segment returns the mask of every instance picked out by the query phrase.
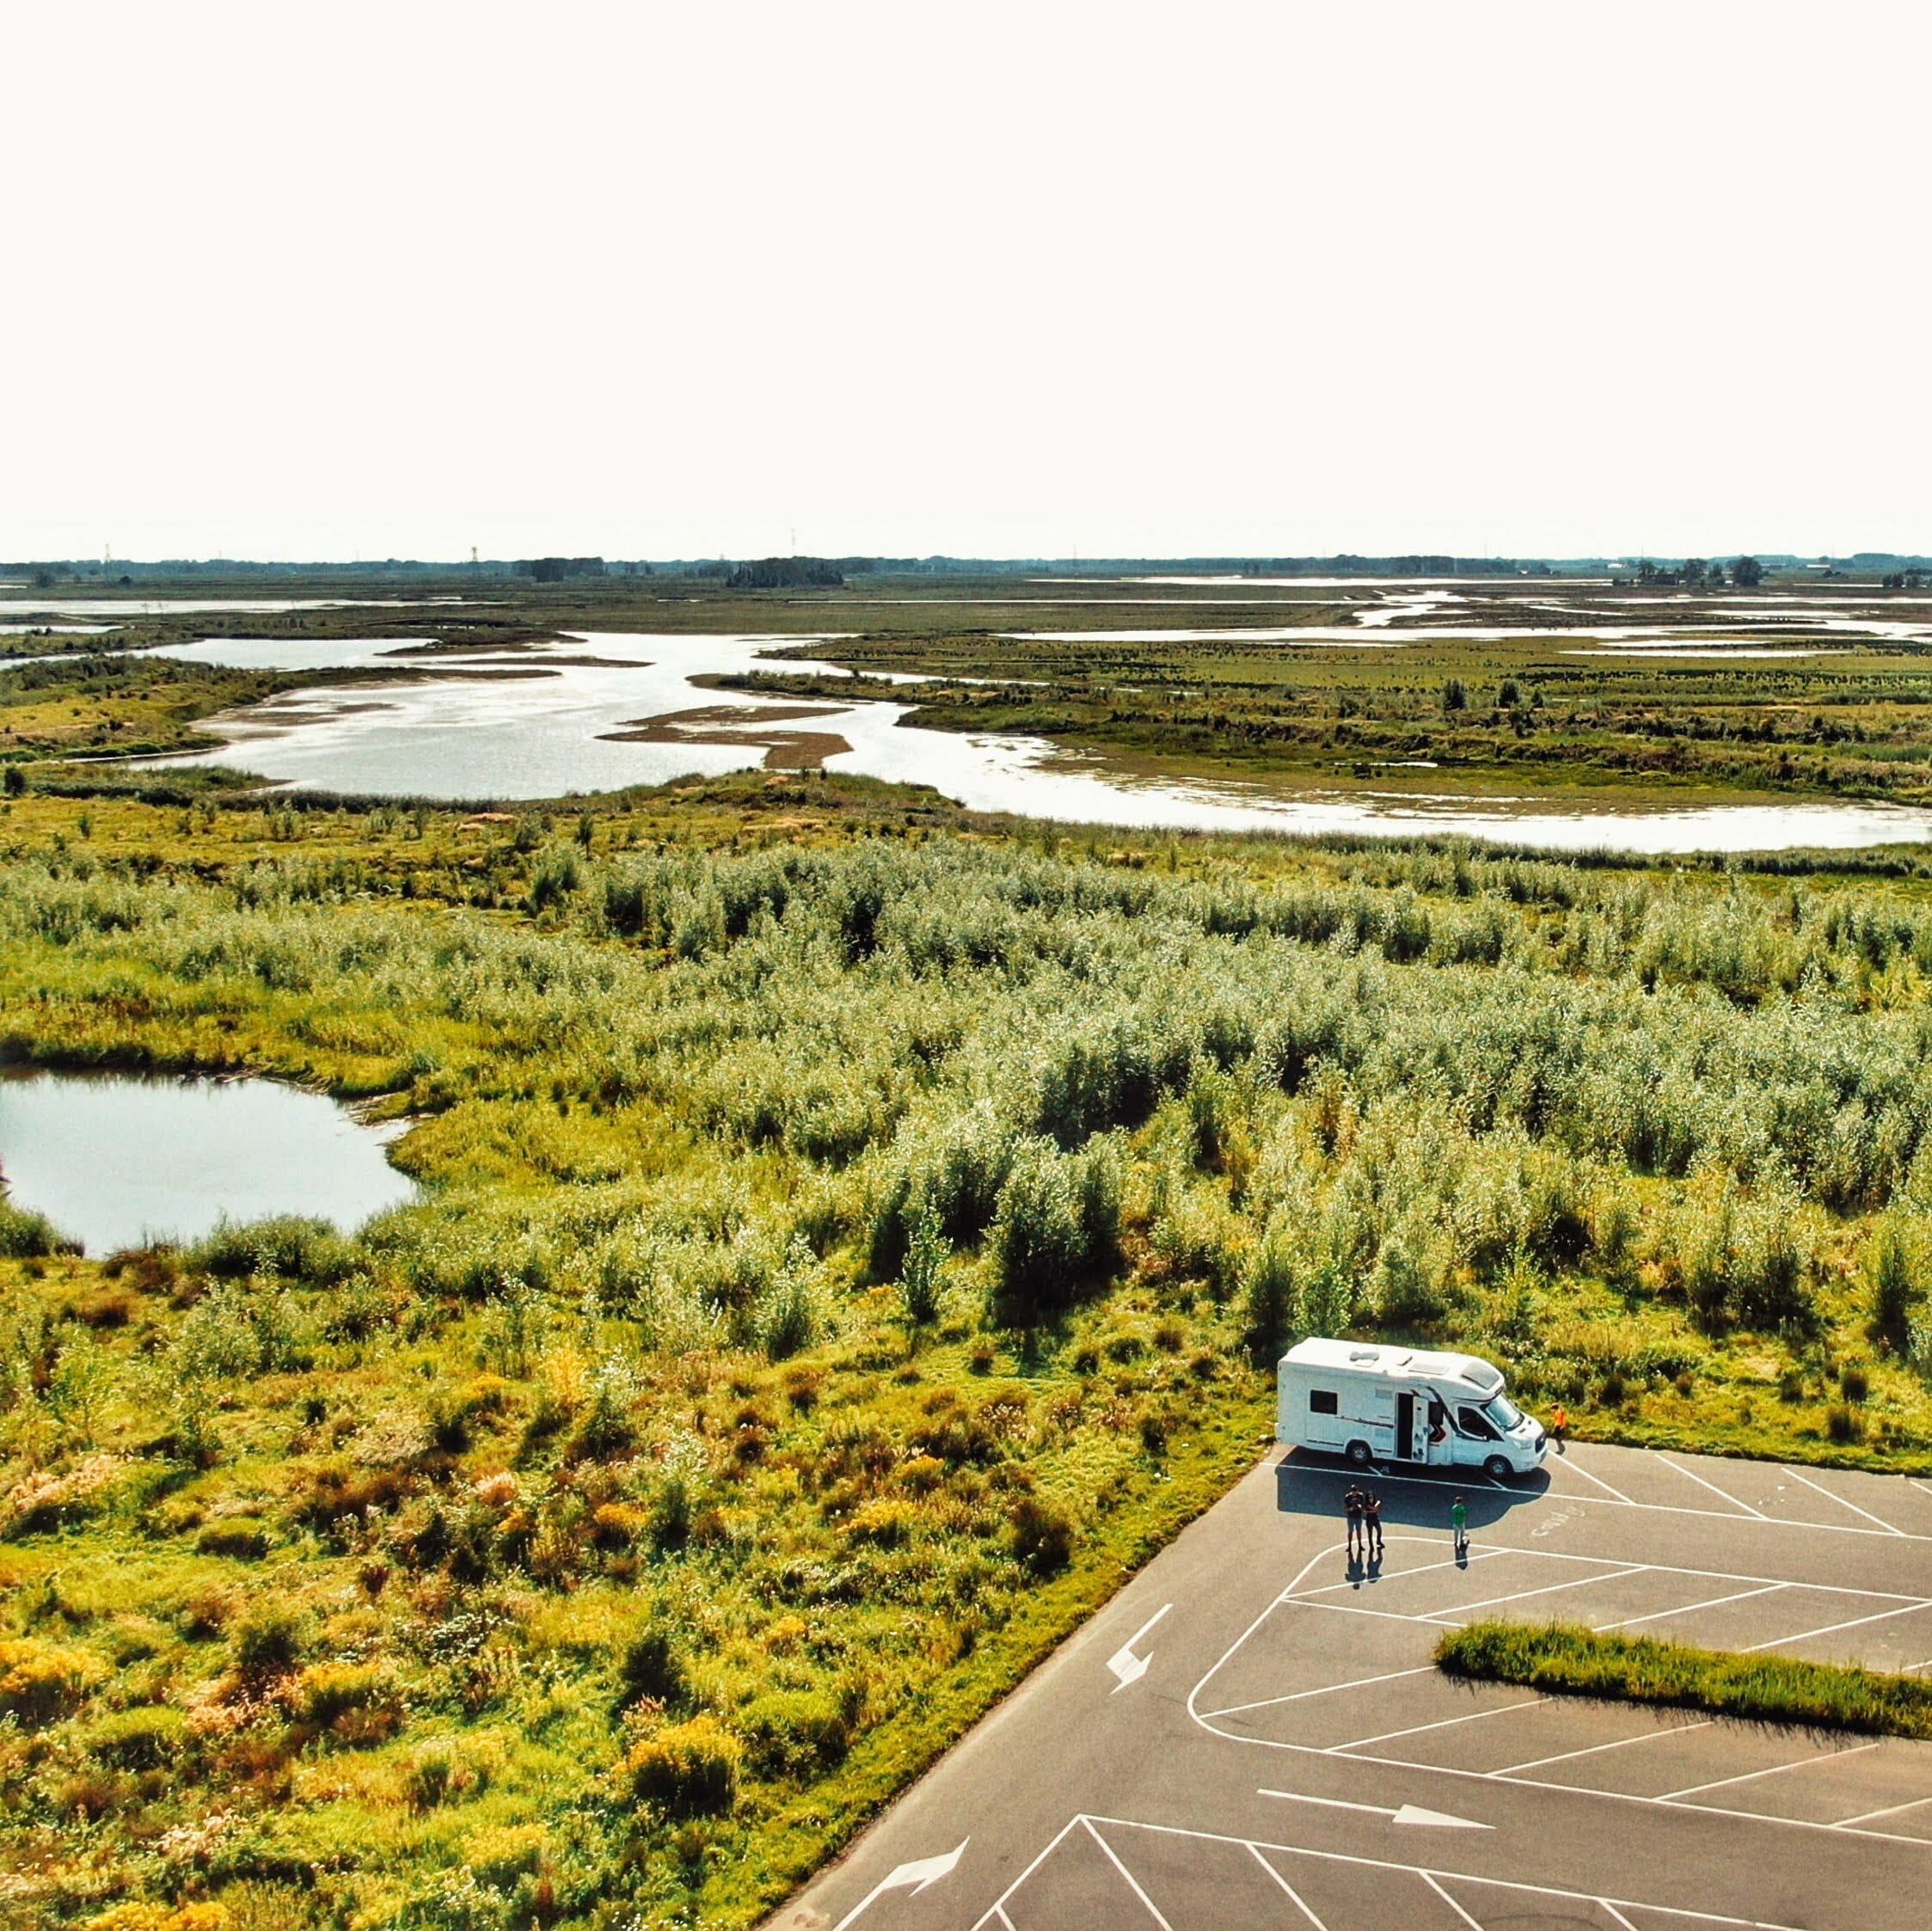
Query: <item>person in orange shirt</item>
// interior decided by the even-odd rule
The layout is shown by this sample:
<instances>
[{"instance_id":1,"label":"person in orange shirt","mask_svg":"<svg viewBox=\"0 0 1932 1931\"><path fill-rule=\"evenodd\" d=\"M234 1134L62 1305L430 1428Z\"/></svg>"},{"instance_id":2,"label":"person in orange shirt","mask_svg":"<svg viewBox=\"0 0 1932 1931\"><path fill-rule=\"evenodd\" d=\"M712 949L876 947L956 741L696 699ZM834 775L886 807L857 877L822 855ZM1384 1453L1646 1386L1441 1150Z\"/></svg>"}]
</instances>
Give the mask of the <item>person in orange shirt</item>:
<instances>
[{"instance_id":1,"label":"person in orange shirt","mask_svg":"<svg viewBox=\"0 0 1932 1931\"><path fill-rule=\"evenodd\" d=\"M1563 1453L1567 1421L1567 1409L1560 1402L1553 1412L1551 1418L1551 1434L1560 1453Z\"/></svg>"}]
</instances>

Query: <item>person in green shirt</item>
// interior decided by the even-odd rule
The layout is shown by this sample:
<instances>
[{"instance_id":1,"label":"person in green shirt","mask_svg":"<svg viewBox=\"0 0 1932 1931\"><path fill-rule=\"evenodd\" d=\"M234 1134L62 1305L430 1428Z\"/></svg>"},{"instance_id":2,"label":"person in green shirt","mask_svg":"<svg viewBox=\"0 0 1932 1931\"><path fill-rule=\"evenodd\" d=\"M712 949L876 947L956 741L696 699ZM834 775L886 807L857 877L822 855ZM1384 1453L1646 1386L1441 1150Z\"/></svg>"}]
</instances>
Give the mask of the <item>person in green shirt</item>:
<instances>
[{"instance_id":1,"label":"person in green shirt","mask_svg":"<svg viewBox=\"0 0 1932 1931\"><path fill-rule=\"evenodd\" d=\"M1450 1513L1453 1536L1455 1554L1458 1559L1466 1555L1469 1548L1468 1523L1468 1511L1464 1497L1459 1493L1454 1497Z\"/></svg>"}]
</instances>

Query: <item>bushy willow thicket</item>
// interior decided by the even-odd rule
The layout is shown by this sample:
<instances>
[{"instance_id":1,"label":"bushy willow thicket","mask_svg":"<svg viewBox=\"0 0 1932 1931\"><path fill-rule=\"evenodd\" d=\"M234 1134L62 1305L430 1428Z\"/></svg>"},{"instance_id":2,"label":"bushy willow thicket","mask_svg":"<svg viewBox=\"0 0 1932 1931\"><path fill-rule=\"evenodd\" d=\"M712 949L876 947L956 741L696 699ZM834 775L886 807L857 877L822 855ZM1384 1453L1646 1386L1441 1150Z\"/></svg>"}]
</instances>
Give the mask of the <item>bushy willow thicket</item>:
<instances>
[{"instance_id":1,"label":"bushy willow thicket","mask_svg":"<svg viewBox=\"0 0 1932 1931\"><path fill-rule=\"evenodd\" d=\"M1914 887L1594 870L1470 851L1113 858L954 837L592 852L518 833L423 883L420 825L388 863L304 853L223 866L26 853L0 863L0 1046L47 1060L134 1067L251 1066L374 1097L414 1123L398 1149L425 1193L351 1235L296 1221L230 1229L183 1251L76 1260L26 1211L0 1220L0 1536L28 1569L0 1643L0 1789L42 1917L83 1922L96 1905L246 1894L248 1922L486 1927L747 1919L993 1695L1187 1505L1187 1467L1225 1479L1267 1429L1266 1364L1297 1333L1380 1332L1470 1346L1506 1360L1528 1400L1561 1394L1586 1430L1819 1455L1914 1453L1931 1441L1920 1224L1932 1198L1931 912ZM77 1809L96 1831L84 1870L61 1835ZM258 1601L247 1565L274 1561L282 1602Z\"/></svg>"},{"instance_id":2,"label":"bushy willow thicket","mask_svg":"<svg viewBox=\"0 0 1932 1931\"><path fill-rule=\"evenodd\" d=\"M1138 1182L1156 1243L1230 1289L1265 1247L1293 1277L1283 1321L1314 1295L1325 1321L1432 1320L1508 1269L1591 1266L1634 1284L1640 1261L1708 1323L1803 1321L1817 1213L1865 1214L1931 1192L1928 1019L1916 993L1932 953L1932 912L1874 895L1744 886L1700 892L1519 861L1412 858L1396 886L1200 880L946 843L914 849L880 842L848 851L675 852L596 863L562 849L536 856L533 893L551 930L413 914L345 898L343 879L299 861L250 867L222 888L44 867L15 871L0 929L108 969L120 961L168 986L156 1015L180 1037L247 986L299 1002L303 1033L394 1054L382 1071L451 1128L481 1091L610 1118L603 1131L533 1124L524 1151L534 1168L568 1185L503 1227L474 1200L377 1229L424 1286L486 1297L507 1268L538 1288L588 1279L610 1306L670 1334L803 1333L795 1253L856 1241L874 1278L896 1279L915 1219L929 1210L951 1246L986 1254L1000 1321L1031 1325L1117 1271L1131 1137L1156 1123ZM745 1152L797 1163L783 1210L756 1198L770 1174ZM1632 1183L1650 1175L1686 1183L1666 1213ZM625 1131L691 1136L673 1162ZM409 1051L383 1012L428 1021Z\"/></svg>"}]
</instances>

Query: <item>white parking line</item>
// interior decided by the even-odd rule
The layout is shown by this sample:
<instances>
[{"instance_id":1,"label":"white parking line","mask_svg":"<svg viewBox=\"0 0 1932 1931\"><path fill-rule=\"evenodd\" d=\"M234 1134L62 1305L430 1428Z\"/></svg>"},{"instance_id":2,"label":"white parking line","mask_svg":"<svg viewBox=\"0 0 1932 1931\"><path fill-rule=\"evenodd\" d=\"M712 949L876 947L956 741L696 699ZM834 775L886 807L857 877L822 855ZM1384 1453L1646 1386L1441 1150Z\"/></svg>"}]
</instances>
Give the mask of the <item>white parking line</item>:
<instances>
[{"instance_id":1,"label":"white parking line","mask_svg":"<svg viewBox=\"0 0 1932 1931\"><path fill-rule=\"evenodd\" d=\"M1352 1750L1347 1760L1412 1773L1420 1769L1436 1775L1481 1781L1507 1781L1518 1788L1540 1788L1572 1796L1582 1793L1611 1801L1653 1807L1665 1807L1653 1796L1599 1787L1584 1787L1494 1771L1469 1770L1443 1764L1420 1764L1413 1760L1356 1754ZM1674 1806L1751 1824L1861 1836L1878 1841L1929 1848L1927 1838L1864 1829L1849 1822L1831 1823L1708 1805ZM1307 1756L1333 1756L1335 1752L1323 1746L1291 1743L1264 1738L1237 1737L1224 1732L1215 1732L1228 1740ZM1644 1904L1643 1909L1655 1910L1665 1907Z\"/></svg>"},{"instance_id":2,"label":"white parking line","mask_svg":"<svg viewBox=\"0 0 1932 1931\"><path fill-rule=\"evenodd\" d=\"M1794 1587L1808 1586L1771 1583L1738 1592L1622 1619L1599 1626L1603 1631L1628 1628L1646 1622L1691 1613Z\"/></svg>"},{"instance_id":3,"label":"white parking line","mask_svg":"<svg viewBox=\"0 0 1932 1931\"><path fill-rule=\"evenodd\" d=\"M1622 1928L1622 1931L1637 1931L1637 1927L1609 1900L1601 1898L1597 1901L1600 1907L1616 1921L1617 1925Z\"/></svg>"},{"instance_id":4,"label":"white parking line","mask_svg":"<svg viewBox=\"0 0 1932 1931\"><path fill-rule=\"evenodd\" d=\"M1671 1803L1702 1792L1764 1778L1813 1763L1855 1756L1879 1747L1876 1741L1843 1750L1828 1750L1764 1769L1659 1794L1655 1800L1660 1803Z\"/></svg>"},{"instance_id":5,"label":"white parking line","mask_svg":"<svg viewBox=\"0 0 1932 1931\"><path fill-rule=\"evenodd\" d=\"M1898 1608L1792 1635L1776 1638L1768 1642L1747 1646L1745 1653L1751 1653L1811 1640L1923 1609L1928 1606L1923 1602L1908 1601Z\"/></svg>"},{"instance_id":6,"label":"white parking line","mask_svg":"<svg viewBox=\"0 0 1932 1931\"><path fill-rule=\"evenodd\" d=\"M1696 1578L1708 1580L1763 1583L1767 1586L1892 1602L1917 1601L1932 1608L1932 1597L1914 1598L1901 1591L1874 1590L1842 1583L1808 1582L1766 1578L1743 1572L1715 1571L1667 1563L1634 1562L1625 1565L1634 1572ZM1585 1564L1599 1567L1615 1564L1620 1559L1579 1554L1554 1548L1521 1549L1507 1547L1483 1551L1481 1554L1516 1554L1534 1561ZM1297 1594L1293 1585L1277 1601L1307 1599L1313 1591ZM1854 1534L1870 1535L1875 1531L1849 1530ZM1444 1567L1452 1566L1443 1562L1430 1566ZM1302 1572L1305 1574L1315 1564L1309 1563Z\"/></svg>"},{"instance_id":7,"label":"white parking line","mask_svg":"<svg viewBox=\"0 0 1932 1931\"><path fill-rule=\"evenodd\" d=\"M1236 1837L1213 1832L1114 1818L1083 1816L1072 1821L1076 1824L1098 1824L1260 1851L1273 1851L1287 1856L1401 1873L1431 1879L1442 1879L1522 1895L1599 1905L1616 1912L1632 1910L1686 1920L1697 1924L1738 1928L1738 1931L1798 1931L1798 1928L1677 1906L1671 1906L1543 1885L1443 1870L1438 1867L1408 1865L1360 1855ZM1029 1875L1047 1854L1043 1852L1026 1875ZM1005 1895L1010 1898L1021 1877ZM1068 1833L1064 1830L1054 1841L1055 1845Z\"/></svg>"},{"instance_id":8,"label":"white parking line","mask_svg":"<svg viewBox=\"0 0 1932 1931\"><path fill-rule=\"evenodd\" d=\"M1174 1928L1154 1903L1132 1873L1100 1833L1091 1818L1084 1819L1087 1833L1099 1847L1162 1931L1174 1931Z\"/></svg>"},{"instance_id":9,"label":"white parking line","mask_svg":"<svg viewBox=\"0 0 1932 1931\"><path fill-rule=\"evenodd\" d=\"M1626 1565L1620 1567L1606 1567L1601 1574L1571 1579L1567 1581L1470 1603L1453 1605L1453 1615L1459 1617L1471 1611L1494 1606L1505 1605L1552 1593L1586 1586L1593 1583L1641 1572L1641 1565ZM1414 1621L1446 1623L1449 1627L1462 1627L1451 1620L1450 1610L1432 1614L1418 1614Z\"/></svg>"},{"instance_id":10,"label":"white parking line","mask_svg":"<svg viewBox=\"0 0 1932 1931\"><path fill-rule=\"evenodd\" d=\"M1654 1741L1660 1738L1677 1736L1690 1731L1713 1726L1714 1720L1702 1720L1683 1725L1659 1726L1653 1730L1607 1743L1572 1750L1498 1769L1489 1774L1499 1779L1512 1777L1521 1772L1625 1747L1631 1744Z\"/></svg>"},{"instance_id":11,"label":"white parking line","mask_svg":"<svg viewBox=\"0 0 1932 1931\"><path fill-rule=\"evenodd\" d=\"M1736 1498L1690 1468L1659 1451L1658 1456L1659 1462L1686 1475L1723 1499L1733 1504L1735 1508L1762 1522L1773 1519Z\"/></svg>"},{"instance_id":12,"label":"white parking line","mask_svg":"<svg viewBox=\"0 0 1932 1931\"><path fill-rule=\"evenodd\" d=\"M1892 1816L1932 1803L1932 1793L1923 1797L1839 1821L1831 1828L1848 1829L1861 1825L1880 1818Z\"/></svg>"},{"instance_id":13,"label":"white parking line","mask_svg":"<svg viewBox=\"0 0 1932 1931\"><path fill-rule=\"evenodd\" d=\"M1383 1610L1349 1602L1330 1602L1317 1600L1311 1596L1283 1598L1272 1607L1275 1608L1289 1606L1365 1616L1382 1620L1392 1620L1419 1626L1423 1625L1425 1619L1418 1615L1403 1612Z\"/></svg>"},{"instance_id":14,"label":"white parking line","mask_svg":"<svg viewBox=\"0 0 1932 1931\"><path fill-rule=\"evenodd\" d=\"M1734 1505L1723 1511L1674 1505L1578 1496L1563 1497L1585 1507L1627 1507L1647 1512L1667 1513L1702 1519L1728 1521L1753 1520L1780 1529L1869 1536L1889 1535L1923 1542L1932 1542L1932 1535L1835 1523L1767 1516L1746 1506L1677 1463L1670 1464ZM1442 1481L1386 1474L1379 1478L1384 1481L1442 1491L1445 1486ZM1344 1472L1307 1466L1297 1469L1292 1461L1285 1458L1275 1464L1278 1474L1283 1469L1310 1475L1333 1475ZM1932 1484L1916 1483L1929 1493L1932 1494ZM1538 1499L1524 1495L1525 1502Z\"/></svg>"},{"instance_id":15,"label":"white parking line","mask_svg":"<svg viewBox=\"0 0 1932 1931\"><path fill-rule=\"evenodd\" d=\"M1471 1931L1484 1931L1484 1928L1463 1908L1443 1887L1431 1873L1423 1872L1420 1873L1425 1881Z\"/></svg>"},{"instance_id":16,"label":"white parking line","mask_svg":"<svg viewBox=\"0 0 1932 1931\"><path fill-rule=\"evenodd\" d=\"M1619 1502L1630 1506L1643 1506L1595 1474L1581 1463L1566 1456L1557 1465L1585 1477Z\"/></svg>"},{"instance_id":17,"label":"white parking line","mask_svg":"<svg viewBox=\"0 0 1932 1931\"><path fill-rule=\"evenodd\" d=\"M1297 1593L1294 1583L1277 1598L1278 1602L1289 1600L1307 1601L1324 1594L1359 1591L1360 1585L1352 1580L1323 1585ZM1448 1558L1397 1572L1406 1577L1463 1566L1463 1558ZM1468 1560L1472 1562L1513 1554L1535 1556L1542 1552L1516 1550L1506 1548L1491 1548L1472 1554ZM1411 1536L1395 1536L1388 1539L1392 1542L1416 1542L1428 1539Z\"/></svg>"},{"instance_id":18,"label":"white parking line","mask_svg":"<svg viewBox=\"0 0 1932 1931\"><path fill-rule=\"evenodd\" d=\"M1087 1821L1084 1816L1076 1814L1051 1839L976 1924L973 1931L978 1931L996 1915L1010 1924L1003 1907L1070 1833Z\"/></svg>"},{"instance_id":19,"label":"white parking line","mask_svg":"<svg viewBox=\"0 0 1932 1931\"><path fill-rule=\"evenodd\" d=\"M1794 1467L1787 1466L1784 1471L1823 1496L1871 1522L1887 1533L1895 1536L1903 1536L1904 1532L1808 1477Z\"/></svg>"},{"instance_id":20,"label":"white parking line","mask_svg":"<svg viewBox=\"0 0 1932 1931\"><path fill-rule=\"evenodd\" d=\"M1538 1706L1552 1700L1546 1697L1536 1697L1456 1717L1359 1738L1346 1744L1328 1746L1325 1754L1342 1754L1375 1744L1395 1740L1409 1736L1458 1726L1518 1710Z\"/></svg>"},{"instance_id":21,"label":"white parking line","mask_svg":"<svg viewBox=\"0 0 1932 1931\"><path fill-rule=\"evenodd\" d=\"M1311 1756L1346 1755L1351 1762L1374 1763L1411 1773L1420 1767L1443 1775L1507 1781L1518 1787L1542 1788L1572 1795L1580 1789L1614 1801L1658 1806L1660 1799L1639 1793L1543 1779L1524 1774L1573 1756L1586 1756L1598 1750L1677 1734L1681 1731L1708 1726L1704 1722L1665 1726L1643 1737L1616 1739L1612 1744L1511 1766L1494 1771L1468 1770L1441 1764L1418 1765L1414 1761L1370 1754L1371 1744L1446 1726L1439 1724L1417 1726L1416 1729L1360 1738L1334 1747L1303 1744L1219 1728L1214 1719L1236 1711L1203 1712L1198 1706L1201 1694L1279 1609L1286 1604L1297 1604L1423 1624L1421 1618L1362 1609L1349 1603L1314 1601L1315 1591L1298 1596L1299 1585L1325 1561L1341 1551L1334 1544L1308 1560L1280 1595L1273 1600L1228 1648L1195 1686L1187 1700L1189 1715L1211 1734L1229 1741ZM1892 1605L1868 1616L1852 1619L1851 1624L1833 1626L1810 1634L1828 1634L1831 1628L1848 1627L1885 1619L1916 1609L1932 1609L1932 1597L1916 1598L1850 1585L1796 1583L1693 1568L1677 1565L1625 1563L1612 1573L1622 1574L1647 1572L1753 1585L1751 1588L1605 1627L1619 1628L1755 1596L1786 1591L1796 1595L1806 1591L1834 1597L1872 1601ZM1853 1818L1830 1824L1808 1818L1774 1817L1763 1812L1708 1804L1678 1806L1753 1824L1774 1824L1782 1828L1835 1831L1868 1837L1874 1841L1925 1848L1929 1840L1922 1836L1863 1828L1866 1819ZM1585 1565L1594 1572L1590 1579L1599 1579L1612 1559L1579 1555L1560 1550L1507 1548L1483 1553L1521 1554L1547 1564ZM1326 1693L1328 1689L1364 1687L1396 1677L1427 1673L1426 1666L1360 1682L1326 1686L1270 1701L1289 1702ZM1513 1702L1475 1715L1503 1714L1510 1710L1532 1707L1554 1699L1538 1697ZM1427 1537L1391 1537L1390 1541L1427 1542ZM1870 1813L1874 1821L1892 1813L1889 1811ZM1869 1535L1879 1531L1853 1529L1847 1533ZM1431 1564L1431 1568L1447 1568L1452 1565L1445 1562ZM1645 1905L1644 1910L1656 1911L1667 1907ZM1263 1707L1257 1704L1235 1707L1238 1709ZM1932 1657L1919 1667L1932 1668ZM1451 1723L1469 1720L1461 1717L1447 1720Z\"/></svg>"},{"instance_id":22,"label":"white parking line","mask_svg":"<svg viewBox=\"0 0 1932 1931\"><path fill-rule=\"evenodd\" d=\"M1251 1842L1247 1847L1251 1854L1316 1931L1328 1931L1322 1921L1303 1898L1287 1882L1285 1877L1264 1857L1257 1846Z\"/></svg>"},{"instance_id":23,"label":"white parking line","mask_svg":"<svg viewBox=\"0 0 1932 1931\"><path fill-rule=\"evenodd\" d=\"M1356 1679L1202 1713L1205 1719L1230 1715L1376 1684L1421 1674L1435 1674L1435 1664L1430 1664L1361 1679Z\"/></svg>"}]
</instances>

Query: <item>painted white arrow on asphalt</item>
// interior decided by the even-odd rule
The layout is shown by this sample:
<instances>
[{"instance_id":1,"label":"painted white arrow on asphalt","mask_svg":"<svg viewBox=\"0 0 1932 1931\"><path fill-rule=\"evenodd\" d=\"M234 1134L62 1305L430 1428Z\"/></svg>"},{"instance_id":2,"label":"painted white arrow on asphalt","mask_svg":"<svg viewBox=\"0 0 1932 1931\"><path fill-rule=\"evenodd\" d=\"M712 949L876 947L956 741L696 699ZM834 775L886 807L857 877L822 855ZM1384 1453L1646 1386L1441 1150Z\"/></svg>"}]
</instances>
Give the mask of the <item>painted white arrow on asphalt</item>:
<instances>
[{"instance_id":1,"label":"painted white arrow on asphalt","mask_svg":"<svg viewBox=\"0 0 1932 1931\"><path fill-rule=\"evenodd\" d=\"M892 1890L911 1887L915 1896L954 1870L970 1841L969 1837L950 1852L899 1864L837 1926L834 1931L846 1931L880 1896Z\"/></svg>"},{"instance_id":2,"label":"painted white arrow on asphalt","mask_svg":"<svg viewBox=\"0 0 1932 1931\"><path fill-rule=\"evenodd\" d=\"M1399 1825L1414 1825L1447 1828L1491 1830L1493 1826L1407 1804L1395 1809L1288 1792L1263 1788L1257 1794L1274 1799L1371 1814L1388 1819Z\"/></svg>"},{"instance_id":3,"label":"painted white arrow on asphalt","mask_svg":"<svg viewBox=\"0 0 1932 1931\"><path fill-rule=\"evenodd\" d=\"M1164 1616L1173 1606L1169 1603L1162 1606L1122 1647L1108 1658L1107 1666L1117 1679L1113 1694L1137 1681L1146 1673L1152 1658L1134 1654L1134 1647Z\"/></svg>"}]
</instances>

